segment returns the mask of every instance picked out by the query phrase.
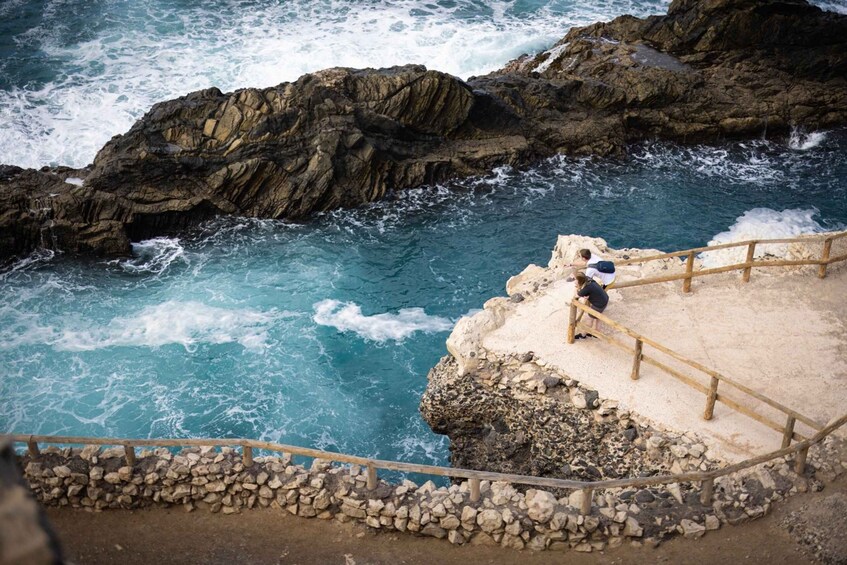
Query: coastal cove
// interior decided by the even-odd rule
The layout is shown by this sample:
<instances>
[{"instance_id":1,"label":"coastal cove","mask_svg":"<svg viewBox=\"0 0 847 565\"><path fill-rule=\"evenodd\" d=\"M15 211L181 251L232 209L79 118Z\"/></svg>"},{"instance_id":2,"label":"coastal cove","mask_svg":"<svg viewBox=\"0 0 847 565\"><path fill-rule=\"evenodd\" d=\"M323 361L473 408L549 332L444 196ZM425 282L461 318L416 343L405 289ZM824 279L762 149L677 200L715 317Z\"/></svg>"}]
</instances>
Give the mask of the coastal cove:
<instances>
[{"instance_id":1,"label":"coastal cove","mask_svg":"<svg viewBox=\"0 0 847 565\"><path fill-rule=\"evenodd\" d=\"M219 219L178 237L156 239L135 246L135 258L86 261L42 252L14 265L0 279L2 334L0 354L9 376L0 381L0 412L4 429L25 433L129 437L249 437L379 458L445 465L449 458L446 438L433 434L417 412L428 370L445 354L444 342L455 321L504 291L505 281L531 263L544 264L559 233L602 234L612 246L670 249L701 245L730 230L734 239L777 237L840 228L847 224L847 140L843 132L830 132L811 144L801 138L689 147L666 143L633 146L627 159L557 158L522 173L503 168L485 177L394 194L391 199L357 209L324 214L302 224L267 220Z\"/></svg>"},{"instance_id":2,"label":"coastal cove","mask_svg":"<svg viewBox=\"0 0 847 565\"><path fill-rule=\"evenodd\" d=\"M394 532L495 549L591 553L603 563L618 549L655 548L673 536L692 540L791 508L796 494L810 501L779 524L806 559L847 560L847 537L838 518L847 515L847 388L847 0L372 0L203 0L199 2L12 0L0 6L0 509L0 560L47 549L45 530L20 536L41 510L138 515L142 523L169 509L227 515L270 512L308 518L394 542ZM604 290L578 272L588 255L599 256ZM95 535L122 552L118 531L97 526ZM211 523L194 514L182 522L199 533ZM237 544L210 534L209 549Z\"/></svg>"}]
</instances>

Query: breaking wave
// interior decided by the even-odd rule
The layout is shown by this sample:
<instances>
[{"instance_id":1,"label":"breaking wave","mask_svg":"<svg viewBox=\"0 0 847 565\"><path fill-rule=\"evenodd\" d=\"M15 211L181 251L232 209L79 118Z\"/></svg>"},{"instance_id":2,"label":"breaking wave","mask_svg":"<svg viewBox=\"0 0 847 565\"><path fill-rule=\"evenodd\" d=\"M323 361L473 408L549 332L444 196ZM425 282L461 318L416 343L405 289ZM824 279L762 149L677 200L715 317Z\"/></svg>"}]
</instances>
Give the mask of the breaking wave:
<instances>
[{"instance_id":1,"label":"breaking wave","mask_svg":"<svg viewBox=\"0 0 847 565\"><path fill-rule=\"evenodd\" d=\"M414 333L420 331L429 333L450 331L454 323L446 318L427 315L422 308L413 308L401 309L395 314L385 313L368 316L363 314L360 306L351 302L343 303L336 300L327 299L314 304L315 313L313 319L319 325L334 327L342 332L352 332L367 340L382 342L391 340L402 341Z\"/></svg>"}]
</instances>

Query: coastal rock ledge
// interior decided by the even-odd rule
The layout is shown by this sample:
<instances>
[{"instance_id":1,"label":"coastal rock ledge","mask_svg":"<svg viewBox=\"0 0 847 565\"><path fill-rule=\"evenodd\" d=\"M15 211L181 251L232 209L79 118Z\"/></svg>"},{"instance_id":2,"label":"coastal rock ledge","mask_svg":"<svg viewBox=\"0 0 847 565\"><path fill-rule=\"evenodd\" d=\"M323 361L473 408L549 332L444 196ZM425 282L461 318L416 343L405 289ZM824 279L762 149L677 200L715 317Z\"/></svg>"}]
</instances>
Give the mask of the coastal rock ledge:
<instances>
[{"instance_id":1,"label":"coastal rock ledge","mask_svg":"<svg viewBox=\"0 0 847 565\"><path fill-rule=\"evenodd\" d=\"M666 15L642 19L626 16L570 31L555 47L538 55L521 57L495 73L466 81L416 65L377 70L329 69L269 88L240 90L226 95L214 87L156 105L126 133L111 139L84 170L64 167L30 170L0 165L0 257L14 256L42 247L83 254L129 254L131 241L187 228L217 214L296 219L314 212L359 205L382 198L387 192L483 173L498 165L521 166L555 154L620 154L631 141L660 138L687 143L714 142L733 137L786 135L792 127L816 129L847 125L847 16L826 12L801 0L675 0Z\"/></svg>"}]
</instances>

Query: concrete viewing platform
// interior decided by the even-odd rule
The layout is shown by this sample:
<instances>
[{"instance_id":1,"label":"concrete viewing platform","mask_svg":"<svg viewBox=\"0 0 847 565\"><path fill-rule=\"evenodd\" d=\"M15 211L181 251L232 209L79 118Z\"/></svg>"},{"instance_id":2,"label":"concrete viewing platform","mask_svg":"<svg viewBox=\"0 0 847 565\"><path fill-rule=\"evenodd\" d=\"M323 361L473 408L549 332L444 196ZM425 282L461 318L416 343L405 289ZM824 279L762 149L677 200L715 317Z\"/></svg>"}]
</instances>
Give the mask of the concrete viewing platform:
<instances>
[{"instance_id":1,"label":"concrete viewing platform","mask_svg":"<svg viewBox=\"0 0 847 565\"><path fill-rule=\"evenodd\" d=\"M832 265L826 278L818 279L815 268L754 269L749 283L742 282L740 271L694 279L691 293L682 293L681 282L653 284L610 291L610 302L604 314L624 326L823 425L847 411L847 269L843 264ZM481 337L483 349L501 354L521 354L531 350L542 363L598 392L601 398L617 400L621 406L667 428L700 435L717 455L728 461L738 461L779 449L783 434L718 402L712 420L703 420L706 395L653 366L642 362L639 380L630 380L634 354L595 338L581 339L570 345L566 342L569 305L576 289L560 269L532 298L516 304L499 326ZM782 425L787 416L722 381L719 393ZM709 377L646 345L643 352L709 387ZM601 331L632 348L635 339L605 326ZM798 422L795 430L807 438L815 433L810 427ZM627 268L619 270L619 280L627 280ZM554 273L555 254L547 273Z\"/></svg>"}]
</instances>

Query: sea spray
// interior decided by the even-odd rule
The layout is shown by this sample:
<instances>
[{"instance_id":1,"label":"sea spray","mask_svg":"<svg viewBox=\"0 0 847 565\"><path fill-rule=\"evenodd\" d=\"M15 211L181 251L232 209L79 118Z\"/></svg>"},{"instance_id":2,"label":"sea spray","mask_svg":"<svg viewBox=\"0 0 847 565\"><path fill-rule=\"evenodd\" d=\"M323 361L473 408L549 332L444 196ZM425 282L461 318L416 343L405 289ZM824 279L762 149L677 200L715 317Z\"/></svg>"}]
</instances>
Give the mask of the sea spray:
<instances>
[{"instance_id":1,"label":"sea spray","mask_svg":"<svg viewBox=\"0 0 847 565\"><path fill-rule=\"evenodd\" d=\"M820 214L818 208L800 209L790 209L779 211L766 208L756 208L743 213L728 230L717 234L708 242L709 246L741 241L791 238L805 234L813 234L828 231L814 218ZM706 252L700 255L704 268L711 268L740 263L746 261L747 247L739 247ZM786 258L789 251L789 244L756 245L754 258L761 258L767 256Z\"/></svg>"},{"instance_id":2,"label":"sea spray","mask_svg":"<svg viewBox=\"0 0 847 565\"><path fill-rule=\"evenodd\" d=\"M316 303L314 319L317 324L334 327L343 332L352 332L365 339L378 342L391 340L402 341L418 331L429 332L445 332L452 329L453 323L448 319L427 315L423 308L406 308L399 310L396 314L384 313L367 316L363 314L360 306L353 303L342 303L336 300L327 299Z\"/></svg>"},{"instance_id":3,"label":"sea spray","mask_svg":"<svg viewBox=\"0 0 847 565\"><path fill-rule=\"evenodd\" d=\"M624 14L646 15L666 12L668 0L616 0L602 4L551 0L528 3L457 1L422 4L412 0L379 0L373 3L349 0L223 3L210 1L176 4L159 0L142 0L135 2L79 3L71 10L56 2L30 3L0 19L0 31L12 44L10 56L0 61L0 163L37 168L47 164L81 167L91 162L99 148L113 136L124 132L155 103L215 85L225 92L247 87L267 87L294 80L306 73L333 67L374 68L417 63L464 78L490 72L523 53L546 50L575 25L584 25Z\"/></svg>"}]
</instances>

